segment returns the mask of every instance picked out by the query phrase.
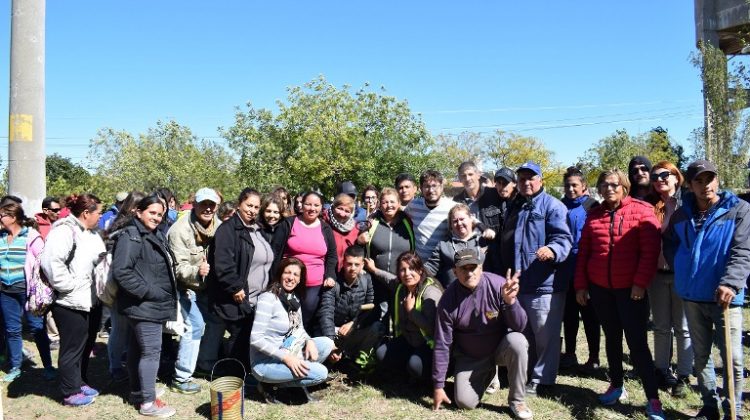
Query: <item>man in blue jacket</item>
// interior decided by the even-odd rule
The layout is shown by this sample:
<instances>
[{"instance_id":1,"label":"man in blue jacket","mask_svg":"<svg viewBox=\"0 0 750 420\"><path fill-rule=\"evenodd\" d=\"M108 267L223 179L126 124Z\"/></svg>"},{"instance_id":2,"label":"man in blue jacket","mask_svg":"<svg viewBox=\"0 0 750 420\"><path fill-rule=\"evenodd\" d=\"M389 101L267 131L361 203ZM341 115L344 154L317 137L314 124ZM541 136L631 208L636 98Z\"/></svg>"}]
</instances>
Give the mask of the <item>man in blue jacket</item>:
<instances>
[{"instance_id":1,"label":"man in blue jacket","mask_svg":"<svg viewBox=\"0 0 750 420\"><path fill-rule=\"evenodd\" d=\"M535 395L540 384L548 390L554 385L559 364L560 346L560 334L567 287L567 282L560 278L555 280L555 267L566 259L572 247L572 238L566 219L567 209L561 202L544 191L541 168L535 162L526 162L516 170L518 194L509 207L502 230L500 252L502 271L520 272L520 289L518 300L528 315L528 323L524 332L529 343L529 382L526 390L527 394Z\"/></svg>"},{"instance_id":2,"label":"man in blue jacket","mask_svg":"<svg viewBox=\"0 0 750 420\"><path fill-rule=\"evenodd\" d=\"M718 174L713 162L698 160L689 165L687 173L689 191L683 195L683 204L672 217L668 229L664 232L663 250L668 263L675 270L674 286L683 301L694 352L694 370L698 377L698 386L702 396L703 406L695 419L719 419L719 398L711 353L714 337L723 359L725 358L724 325L724 308L728 308L733 362L733 375L728 376L724 359L724 391L728 389L728 377L734 378L736 410L740 413L743 387L742 320L742 307L746 280L750 271L750 205L728 191L720 191ZM729 398L723 402L724 418L729 418Z\"/></svg>"}]
</instances>

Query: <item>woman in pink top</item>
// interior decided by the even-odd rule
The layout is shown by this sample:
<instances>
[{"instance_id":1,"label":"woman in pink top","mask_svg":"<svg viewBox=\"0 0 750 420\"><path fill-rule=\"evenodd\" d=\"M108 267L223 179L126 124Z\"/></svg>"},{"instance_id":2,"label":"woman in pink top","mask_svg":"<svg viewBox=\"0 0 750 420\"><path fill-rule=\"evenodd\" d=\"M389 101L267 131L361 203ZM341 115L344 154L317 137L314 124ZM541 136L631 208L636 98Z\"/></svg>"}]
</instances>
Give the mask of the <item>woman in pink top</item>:
<instances>
[{"instance_id":1,"label":"woman in pink top","mask_svg":"<svg viewBox=\"0 0 750 420\"><path fill-rule=\"evenodd\" d=\"M332 229L328 224L322 222L320 218L323 202L322 196L315 192L308 192L303 197L302 211L300 215L287 218L279 224L277 231L272 240L276 260L275 265L283 258L290 257L295 257L299 259L305 264L307 272L306 285L306 294L302 308L303 321L307 331L312 333L312 322L319 305L322 287L332 287L335 283L337 262L336 245Z\"/></svg>"}]
</instances>

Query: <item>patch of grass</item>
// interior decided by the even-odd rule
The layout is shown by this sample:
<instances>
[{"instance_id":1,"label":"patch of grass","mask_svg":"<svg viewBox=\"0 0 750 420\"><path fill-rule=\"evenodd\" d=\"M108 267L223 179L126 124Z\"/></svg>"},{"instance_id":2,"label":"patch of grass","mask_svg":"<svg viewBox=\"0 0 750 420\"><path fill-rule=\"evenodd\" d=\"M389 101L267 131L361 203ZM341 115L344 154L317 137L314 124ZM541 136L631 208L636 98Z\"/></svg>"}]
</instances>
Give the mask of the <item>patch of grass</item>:
<instances>
[{"instance_id":1,"label":"patch of grass","mask_svg":"<svg viewBox=\"0 0 750 420\"><path fill-rule=\"evenodd\" d=\"M431 389L429 385L411 385L405 376L354 378L339 372L334 372L328 384L313 390L320 403L299 405L270 405L259 402L253 391L245 401L245 419L325 418L330 419L463 419L512 418L507 405L508 389L502 389L493 395L485 395L479 409L469 411L456 409L450 406L437 412L431 410ZM70 419L81 420L94 418L112 420L141 418L133 407L127 404L128 383L113 384L109 380L104 342L100 344L96 357L91 359L89 384L103 392L90 407L70 408L62 406L57 384L43 381L41 368L28 368L16 382L2 385L2 399L5 418L22 420L35 419L51 420ZM591 377L582 376L572 372L563 371L558 377L556 389L552 395L527 399L536 419L551 420L576 419L645 419L645 397L639 380L626 380L625 386L630 396L628 403L604 408L597 403L596 396L607 388L606 358L602 358L603 367ZM164 400L177 409L176 419L210 419L210 397L208 380L198 380L203 389L196 395L184 395L167 391ZM686 419L695 414L702 404L697 391L693 388L685 399L676 399L664 392L659 393L669 419ZM585 360L588 356L582 327L578 352L579 360ZM750 336L745 336L744 365L750 367ZM750 412L750 396L745 393L743 414L747 417ZM745 309L745 331L750 330L750 310ZM720 374L721 359L716 352L714 357ZM25 342L26 349L36 351L32 342ZM296 400L294 392L288 391L290 398ZM452 382L448 386L452 391Z\"/></svg>"}]
</instances>

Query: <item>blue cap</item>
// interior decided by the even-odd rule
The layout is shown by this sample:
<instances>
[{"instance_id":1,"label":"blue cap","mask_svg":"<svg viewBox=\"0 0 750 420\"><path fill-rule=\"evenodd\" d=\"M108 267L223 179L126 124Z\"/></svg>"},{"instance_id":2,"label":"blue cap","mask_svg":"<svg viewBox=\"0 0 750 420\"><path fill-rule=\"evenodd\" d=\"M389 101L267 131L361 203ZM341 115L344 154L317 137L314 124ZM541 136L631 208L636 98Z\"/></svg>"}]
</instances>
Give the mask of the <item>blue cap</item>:
<instances>
[{"instance_id":1,"label":"blue cap","mask_svg":"<svg viewBox=\"0 0 750 420\"><path fill-rule=\"evenodd\" d=\"M528 161L524 163L516 170L516 173L518 173L522 170L528 170L533 172L537 175L542 176L542 172L539 165L535 163L532 161Z\"/></svg>"}]
</instances>

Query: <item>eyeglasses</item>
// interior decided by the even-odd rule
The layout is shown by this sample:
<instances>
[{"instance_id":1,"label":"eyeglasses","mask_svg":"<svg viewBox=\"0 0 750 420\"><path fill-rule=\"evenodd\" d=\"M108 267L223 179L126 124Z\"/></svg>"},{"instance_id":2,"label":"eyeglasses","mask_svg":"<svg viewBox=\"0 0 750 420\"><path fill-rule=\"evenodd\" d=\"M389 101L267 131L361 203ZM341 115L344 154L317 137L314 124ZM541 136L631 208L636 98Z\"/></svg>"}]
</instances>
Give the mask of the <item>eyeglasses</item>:
<instances>
[{"instance_id":1,"label":"eyeglasses","mask_svg":"<svg viewBox=\"0 0 750 420\"><path fill-rule=\"evenodd\" d=\"M47 210L52 212L57 213L61 211L61 208L46 208L42 210Z\"/></svg>"},{"instance_id":2,"label":"eyeglasses","mask_svg":"<svg viewBox=\"0 0 750 420\"><path fill-rule=\"evenodd\" d=\"M604 190L608 190L610 189L615 190L622 185L619 183L608 183L604 182L600 184L599 183L599 188Z\"/></svg>"},{"instance_id":3,"label":"eyeglasses","mask_svg":"<svg viewBox=\"0 0 750 420\"><path fill-rule=\"evenodd\" d=\"M377 200L377 197L375 196L365 196L364 199L366 201L372 201Z\"/></svg>"},{"instance_id":4,"label":"eyeglasses","mask_svg":"<svg viewBox=\"0 0 750 420\"><path fill-rule=\"evenodd\" d=\"M655 182L659 180L664 181L668 179L671 174L669 171L662 171L664 172L650 174L650 181Z\"/></svg>"},{"instance_id":5,"label":"eyeglasses","mask_svg":"<svg viewBox=\"0 0 750 420\"><path fill-rule=\"evenodd\" d=\"M0 219L2 219L2 218L10 216L9 214L4 213L0 213Z\"/></svg>"}]
</instances>

